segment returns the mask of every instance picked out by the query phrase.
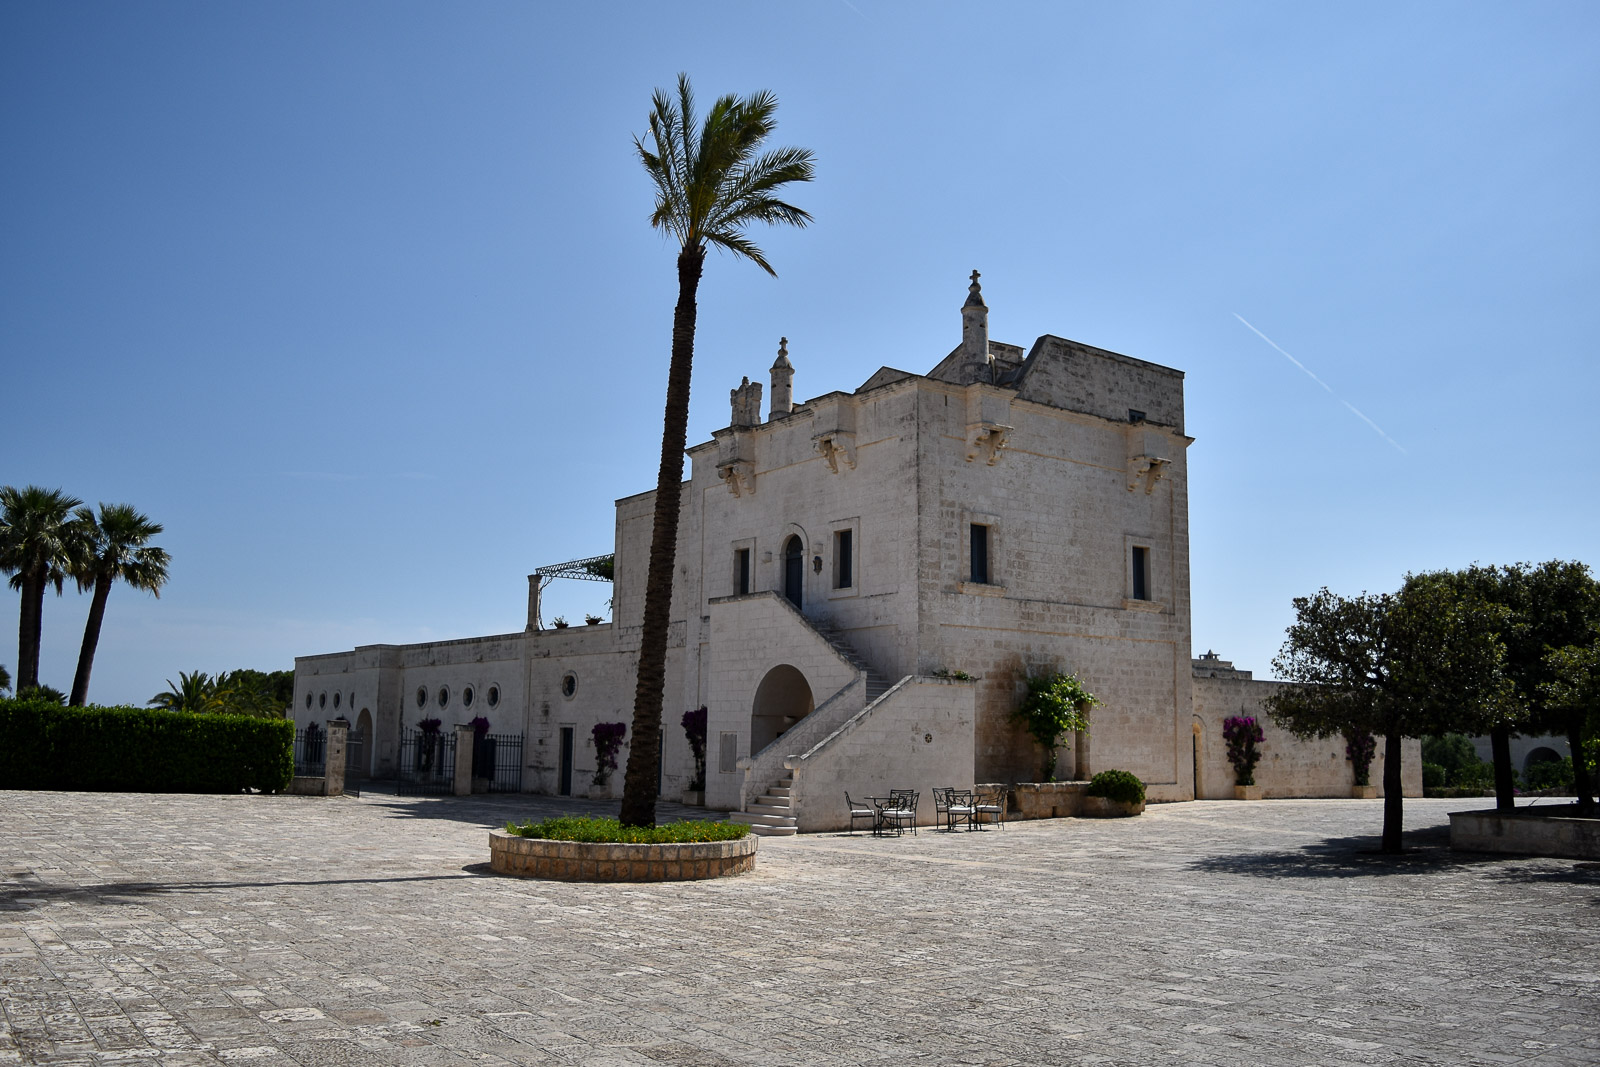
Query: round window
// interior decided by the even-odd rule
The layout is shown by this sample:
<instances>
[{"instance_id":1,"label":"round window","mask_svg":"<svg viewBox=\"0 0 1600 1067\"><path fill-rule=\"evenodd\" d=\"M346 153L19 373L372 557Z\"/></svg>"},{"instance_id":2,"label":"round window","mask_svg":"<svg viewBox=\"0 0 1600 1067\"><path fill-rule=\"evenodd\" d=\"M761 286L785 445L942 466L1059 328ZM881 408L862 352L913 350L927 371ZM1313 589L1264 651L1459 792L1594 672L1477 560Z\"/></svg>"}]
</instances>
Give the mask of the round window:
<instances>
[{"instance_id":1,"label":"round window","mask_svg":"<svg viewBox=\"0 0 1600 1067\"><path fill-rule=\"evenodd\" d=\"M356 703L356 695L353 691L348 698L348 703L349 707L353 709Z\"/></svg>"},{"instance_id":2,"label":"round window","mask_svg":"<svg viewBox=\"0 0 1600 1067\"><path fill-rule=\"evenodd\" d=\"M500 692L498 686L492 686L488 689L486 698L489 707L493 708L498 706L500 698Z\"/></svg>"},{"instance_id":3,"label":"round window","mask_svg":"<svg viewBox=\"0 0 1600 1067\"><path fill-rule=\"evenodd\" d=\"M333 704L335 709L340 708L342 694L339 692L335 692L333 696Z\"/></svg>"},{"instance_id":4,"label":"round window","mask_svg":"<svg viewBox=\"0 0 1600 1067\"><path fill-rule=\"evenodd\" d=\"M419 686L417 690L415 699L417 707L421 708L426 705L428 697L428 692L425 686Z\"/></svg>"},{"instance_id":5,"label":"round window","mask_svg":"<svg viewBox=\"0 0 1600 1067\"><path fill-rule=\"evenodd\" d=\"M462 691L461 698L464 707L470 708L474 702L475 692L472 686L466 686Z\"/></svg>"},{"instance_id":6,"label":"round window","mask_svg":"<svg viewBox=\"0 0 1600 1067\"><path fill-rule=\"evenodd\" d=\"M325 691L319 695L318 702L319 708L326 707L327 699L327 695Z\"/></svg>"},{"instance_id":7,"label":"round window","mask_svg":"<svg viewBox=\"0 0 1600 1067\"><path fill-rule=\"evenodd\" d=\"M305 700L305 706L308 710L312 708L313 704L313 693L307 692Z\"/></svg>"},{"instance_id":8,"label":"round window","mask_svg":"<svg viewBox=\"0 0 1600 1067\"><path fill-rule=\"evenodd\" d=\"M569 698L574 697L577 686L577 679L574 673L568 672L563 678L561 687L563 695Z\"/></svg>"},{"instance_id":9,"label":"round window","mask_svg":"<svg viewBox=\"0 0 1600 1067\"><path fill-rule=\"evenodd\" d=\"M450 697L450 692L448 686L441 686L437 692L437 703L440 708L444 708L448 705Z\"/></svg>"}]
</instances>

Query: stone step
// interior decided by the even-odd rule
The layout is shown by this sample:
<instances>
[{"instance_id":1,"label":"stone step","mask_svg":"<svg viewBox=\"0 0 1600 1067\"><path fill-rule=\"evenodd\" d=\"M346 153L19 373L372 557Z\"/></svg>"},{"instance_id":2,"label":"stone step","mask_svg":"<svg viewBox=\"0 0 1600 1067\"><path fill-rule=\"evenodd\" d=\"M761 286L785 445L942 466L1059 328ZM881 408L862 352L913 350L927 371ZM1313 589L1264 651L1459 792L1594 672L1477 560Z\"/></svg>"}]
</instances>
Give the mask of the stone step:
<instances>
[{"instance_id":1,"label":"stone step","mask_svg":"<svg viewBox=\"0 0 1600 1067\"><path fill-rule=\"evenodd\" d=\"M794 826L796 822L795 818L790 814L767 814L752 812L737 812L730 815L729 821L753 826Z\"/></svg>"},{"instance_id":2,"label":"stone step","mask_svg":"<svg viewBox=\"0 0 1600 1067\"><path fill-rule=\"evenodd\" d=\"M791 804L787 800L777 803L777 798L763 797L748 806L747 811L752 814L784 816L792 816L793 812Z\"/></svg>"},{"instance_id":3,"label":"stone step","mask_svg":"<svg viewBox=\"0 0 1600 1067\"><path fill-rule=\"evenodd\" d=\"M770 787L765 796L785 798L791 796L792 790L792 785L775 785Z\"/></svg>"},{"instance_id":4,"label":"stone step","mask_svg":"<svg viewBox=\"0 0 1600 1067\"><path fill-rule=\"evenodd\" d=\"M793 825L782 826L764 825L751 825L751 833L757 836L767 837L788 836L797 835L797 827Z\"/></svg>"}]
</instances>

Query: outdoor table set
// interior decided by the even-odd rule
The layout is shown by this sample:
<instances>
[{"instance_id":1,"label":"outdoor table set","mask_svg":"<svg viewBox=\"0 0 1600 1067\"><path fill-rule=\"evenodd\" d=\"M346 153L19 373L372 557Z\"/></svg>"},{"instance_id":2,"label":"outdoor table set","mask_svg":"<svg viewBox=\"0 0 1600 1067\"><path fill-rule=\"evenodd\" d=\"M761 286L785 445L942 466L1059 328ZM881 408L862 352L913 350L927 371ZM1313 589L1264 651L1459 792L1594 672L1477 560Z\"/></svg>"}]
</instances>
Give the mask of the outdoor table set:
<instances>
[{"instance_id":1,"label":"outdoor table set","mask_svg":"<svg viewBox=\"0 0 1600 1067\"><path fill-rule=\"evenodd\" d=\"M888 796L866 796L863 803L853 800L847 791L845 795L850 817L850 831L853 835L859 823L870 829L874 836L899 836L908 828L915 834L920 791L908 789L891 789ZM953 787L936 787L932 791L935 800L936 822L942 824L947 832L953 832L961 824L969 830L982 830L986 821L997 822L1003 829L1006 805L1004 791L984 791L960 790Z\"/></svg>"}]
</instances>

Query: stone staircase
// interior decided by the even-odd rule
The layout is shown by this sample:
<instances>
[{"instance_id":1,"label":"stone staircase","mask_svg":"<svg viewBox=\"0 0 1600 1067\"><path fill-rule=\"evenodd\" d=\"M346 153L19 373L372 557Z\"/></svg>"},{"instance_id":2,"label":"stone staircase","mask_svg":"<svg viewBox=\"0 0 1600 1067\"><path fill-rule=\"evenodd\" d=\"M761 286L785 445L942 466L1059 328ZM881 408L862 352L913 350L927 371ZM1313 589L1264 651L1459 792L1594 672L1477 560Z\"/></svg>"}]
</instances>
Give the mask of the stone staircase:
<instances>
[{"instance_id":1,"label":"stone staircase","mask_svg":"<svg viewBox=\"0 0 1600 1067\"><path fill-rule=\"evenodd\" d=\"M786 771L784 776L773 781L762 795L748 803L745 811L730 813L729 820L750 825L752 832L761 836L789 836L797 833L797 821L793 813L792 802L793 775ZM869 706L892 688L894 683L872 669L842 634L835 630L817 625L808 618L807 623L841 657L858 671L864 684L864 699L862 707Z\"/></svg>"},{"instance_id":2,"label":"stone staircase","mask_svg":"<svg viewBox=\"0 0 1600 1067\"><path fill-rule=\"evenodd\" d=\"M752 833L761 836L791 836L797 833L796 820L792 812L791 802L793 778L791 773L771 784L763 795L750 803L745 811L731 813L728 821L750 825Z\"/></svg>"},{"instance_id":3,"label":"stone staircase","mask_svg":"<svg viewBox=\"0 0 1600 1067\"><path fill-rule=\"evenodd\" d=\"M854 647L838 631L814 624L813 628L839 655L850 663L864 675L866 688L865 703L869 705L880 697L892 687L893 682L873 670L860 656Z\"/></svg>"}]
</instances>

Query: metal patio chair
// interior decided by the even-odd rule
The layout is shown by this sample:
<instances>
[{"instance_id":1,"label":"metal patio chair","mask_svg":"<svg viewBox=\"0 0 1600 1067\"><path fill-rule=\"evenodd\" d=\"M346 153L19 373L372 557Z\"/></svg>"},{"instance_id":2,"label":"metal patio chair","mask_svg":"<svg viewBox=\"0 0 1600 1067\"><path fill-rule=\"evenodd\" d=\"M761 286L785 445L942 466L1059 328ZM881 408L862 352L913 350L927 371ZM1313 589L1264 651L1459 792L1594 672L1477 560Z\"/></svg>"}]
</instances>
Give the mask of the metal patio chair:
<instances>
[{"instance_id":1,"label":"metal patio chair","mask_svg":"<svg viewBox=\"0 0 1600 1067\"><path fill-rule=\"evenodd\" d=\"M878 825L879 811L871 805L863 805L854 801L846 790L845 794L850 820L850 834L854 834L856 821L862 819L867 821L868 828L876 832Z\"/></svg>"}]
</instances>

